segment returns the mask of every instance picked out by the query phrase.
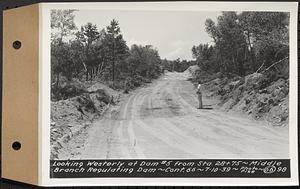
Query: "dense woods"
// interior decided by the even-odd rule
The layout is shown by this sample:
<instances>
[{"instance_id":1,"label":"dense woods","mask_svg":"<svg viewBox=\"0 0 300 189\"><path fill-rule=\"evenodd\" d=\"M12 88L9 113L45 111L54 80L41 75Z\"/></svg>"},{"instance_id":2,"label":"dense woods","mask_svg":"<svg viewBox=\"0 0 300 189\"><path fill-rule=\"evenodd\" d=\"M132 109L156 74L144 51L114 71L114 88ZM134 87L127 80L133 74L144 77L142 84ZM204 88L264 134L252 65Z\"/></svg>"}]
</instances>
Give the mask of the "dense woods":
<instances>
[{"instance_id":1,"label":"dense woods","mask_svg":"<svg viewBox=\"0 0 300 189\"><path fill-rule=\"evenodd\" d=\"M213 45L201 44L192 47L193 56L202 70L213 72L220 72L227 75L234 74L241 76L244 76L256 72L262 72L270 67L283 62L287 65L289 54L289 35L288 30L289 17L288 13L278 12L242 12L238 14L237 12L223 12L221 16L218 17L216 24L212 19L207 19L205 23L207 33L210 35L213 40ZM288 77L288 73L278 73L283 74Z\"/></svg>"}]
</instances>

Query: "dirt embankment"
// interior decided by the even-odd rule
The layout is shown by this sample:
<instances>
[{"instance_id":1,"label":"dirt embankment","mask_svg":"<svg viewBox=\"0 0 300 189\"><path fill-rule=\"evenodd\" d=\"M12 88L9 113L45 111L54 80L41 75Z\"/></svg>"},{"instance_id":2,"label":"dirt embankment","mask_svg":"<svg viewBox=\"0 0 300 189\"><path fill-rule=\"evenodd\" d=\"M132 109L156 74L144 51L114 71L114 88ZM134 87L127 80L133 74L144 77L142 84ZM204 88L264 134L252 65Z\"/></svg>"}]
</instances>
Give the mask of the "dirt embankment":
<instances>
[{"instance_id":1,"label":"dirt embankment","mask_svg":"<svg viewBox=\"0 0 300 189\"><path fill-rule=\"evenodd\" d=\"M289 105L289 80L280 78L281 79L274 80L266 75L259 73L254 73L244 77L234 76L229 78L219 73L215 74L208 74L200 70L193 67L193 81L202 81L204 90L207 97L211 98L215 98L219 100L218 107L223 110L241 112L247 114L257 120L266 120L274 126L284 126L288 125Z\"/></svg>"},{"instance_id":2,"label":"dirt embankment","mask_svg":"<svg viewBox=\"0 0 300 189\"><path fill-rule=\"evenodd\" d=\"M76 96L62 100L51 102L51 159L56 159L58 155L60 149L70 140L75 136L80 134L84 130L92 124L93 120L97 118L105 112L112 104L116 104L119 100L120 96L120 92L118 92L104 85L99 83L95 83L88 88L84 90L80 90L81 92ZM77 88L73 86L69 88Z\"/></svg>"}]
</instances>

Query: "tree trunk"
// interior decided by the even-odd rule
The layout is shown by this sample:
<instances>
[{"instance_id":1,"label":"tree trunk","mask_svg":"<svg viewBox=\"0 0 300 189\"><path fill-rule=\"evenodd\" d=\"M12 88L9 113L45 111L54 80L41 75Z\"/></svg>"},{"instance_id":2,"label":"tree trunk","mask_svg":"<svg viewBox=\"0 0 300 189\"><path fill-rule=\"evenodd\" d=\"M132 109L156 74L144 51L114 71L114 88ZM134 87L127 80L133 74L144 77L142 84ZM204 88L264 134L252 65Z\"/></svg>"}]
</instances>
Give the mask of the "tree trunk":
<instances>
[{"instance_id":1,"label":"tree trunk","mask_svg":"<svg viewBox=\"0 0 300 189\"><path fill-rule=\"evenodd\" d=\"M253 49L251 45L250 34L248 30L247 32L247 36L250 52L250 56L252 64L252 69L254 73L256 69L256 63L254 55Z\"/></svg>"},{"instance_id":2,"label":"tree trunk","mask_svg":"<svg viewBox=\"0 0 300 189\"><path fill-rule=\"evenodd\" d=\"M94 72L94 75L93 73L94 76L94 80L96 78L98 70L98 66L94 66L94 70L93 68Z\"/></svg>"},{"instance_id":3,"label":"tree trunk","mask_svg":"<svg viewBox=\"0 0 300 189\"><path fill-rule=\"evenodd\" d=\"M86 72L86 81L88 81L89 69L87 67Z\"/></svg>"},{"instance_id":4,"label":"tree trunk","mask_svg":"<svg viewBox=\"0 0 300 189\"><path fill-rule=\"evenodd\" d=\"M234 66L233 69L234 71L236 67L237 67L235 61L233 53L232 55L232 65Z\"/></svg>"},{"instance_id":5,"label":"tree trunk","mask_svg":"<svg viewBox=\"0 0 300 189\"><path fill-rule=\"evenodd\" d=\"M58 89L59 85L60 77L60 72L58 72L58 74L56 76L56 86Z\"/></svg>"},{"instance_id":6,"label":"tree trunk","mask_svg":"<svg viewBox=\"0 0 300 189\"><path fill-rule=\"evenodd\" d=\"M98 64L95 68L95 75L98 76L100 68L100 64Z\"/></svg>"},{"instance_id":7,"label":"tree trunk","mask_svg":"<svg viewBox=\"0 0 300 189\"><path fill-rule=\"evenodd\" d=\"M238 61L238 65L239 73L240 76L244 76L245 75L244 64L245 59L243 57L242 60ZM243 53L244 55L247 48L247 46L246 44L244 48L241 49L244 51ZM239 55L238 56L239 58Z\"/></svg>"},{"instance_id":8,"label":"tree trunk","mask_svg":"<svg viewBox=\"0 0 300 189\"><path fill-rule=\"evenodd\" d=\"M113 40L113 61L112 70L113 68L112 73L113 84L114 86L115 78L115 53L116 43L115 39L116 40L114 35Z\"/></svg>"},{"instance_id":9,"label":"tree trunk","mask_svg":"<svg viewBox=\"0 0 300 189\"><path fill-rule=\"evenodd\" d=\"M104 65L104 60L103 60L100 66L99 73L99 74L103 71Z\"/></svg>"},{"instance_id":10,"label":"tree trunk","mask_svg":"<svg viewBox=\"0 0 300 189\"><path fill-rule=\"evenodd\" d=\"M93 79L93 68L91 66L90 71L90 81L94 80Z\"/></svg>"}]
</instances>

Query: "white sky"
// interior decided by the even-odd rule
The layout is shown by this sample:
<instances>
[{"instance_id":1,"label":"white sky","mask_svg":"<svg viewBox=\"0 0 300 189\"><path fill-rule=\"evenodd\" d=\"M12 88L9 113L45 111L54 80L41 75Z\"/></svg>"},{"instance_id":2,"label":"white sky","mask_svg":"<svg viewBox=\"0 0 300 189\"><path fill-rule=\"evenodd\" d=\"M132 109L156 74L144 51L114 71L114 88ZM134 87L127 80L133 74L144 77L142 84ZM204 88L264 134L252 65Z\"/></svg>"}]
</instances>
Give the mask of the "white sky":
<instances>
[{"instance_id":1,"label":"white sky","mask_svg":"<svg viewBox=\"0 0 300 189\"><path fill-rule=\"evenodd\" d=\"M159 51L161 58L166 58L171 60L179 58L188 60L192 59L191 49L193 45L197 45L201 43L212 43L212 39L208 35L205 30L205 20L208 18L215 20L222 12L197 12L187 11L183 12L179 11L132 11L96 10L80 10L75 13L75 23L79 30L82 25L86 25L87 21L97 25L98 29L102 29L108 25L112 19L116 19L119 23L123 36L129 47L133 44L147 45L151 45Z\"/></svg>"}]
</instances>

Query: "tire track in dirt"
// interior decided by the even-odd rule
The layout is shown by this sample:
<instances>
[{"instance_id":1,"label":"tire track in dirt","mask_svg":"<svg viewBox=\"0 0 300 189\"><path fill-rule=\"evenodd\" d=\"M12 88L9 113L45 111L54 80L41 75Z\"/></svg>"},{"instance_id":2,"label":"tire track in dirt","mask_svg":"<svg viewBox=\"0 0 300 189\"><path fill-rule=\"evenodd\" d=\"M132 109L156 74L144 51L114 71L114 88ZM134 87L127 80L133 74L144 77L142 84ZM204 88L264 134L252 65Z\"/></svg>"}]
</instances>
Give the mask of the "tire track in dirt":
<instances>
[{"instance_id":1,"label":"tire track in dirt","mask_svg":"<svg viewBox=\"0 0 300 189\"><path fill-rule=\"evenodd\" d=\"M171 136L168 135L162 132L161 130L155 129L152 127L151 127L152 125L149 126L146 124L141 120L136 120L136 122L140 127L140 128L144 130L149 134L154 137L160 140L163 144L168 146L170 148L175 148L178 153L184 153L184 154L189 156L190 157L195 157L194 154L191 153L189 149L187 149L185 145L183 146L181 142L183 141L181 140L174 140L174 137L172 140ZM160 153L165 153L161 151L160 151Z\"/></svg>"},{"instance_id":2,"label":"tire track in dirt","mask_svg":"<svg viewBox=\"0 0 300 189\"><path fill-rule=\"evenodd\" d=\"M178 127L170 120L172 119L162 119L164 120L159 120L160 123L164 125L173 125L169 127L162 129L161 128L162 132L167 133L175 139L173 140L179 140L184 147L186 148L185 144L189 144L189 146L188 150L194 154L194 157L215 157L219 154L221 153L228 154L228 149L227 151L224 147L220 146L214 142L212 142L208 139L207 134L202 135L195 137L192 136L190 132L194 132L190 127L188 130L186 126L190 126L189 120L185 119L186 120L180 123L186 125ZM230 154L234 155L234 152ZM176 118L173 119L176 120ZM211 150L214 149L214 151Z\"/></svg>"},{"instance_id":3,"label":"tire track in dirt","mask_svg":"<svg viewBox=\"0 0 300 189\"><path fill-rule=\"evenodd\" d=\"M130 146L132 150L135 155L135 157L141 158L145 158L144 152L143 151L140 147L138 141L138 140L134 131L134 126L133 120L137 117L138 117L136 110L139 109L140 105L136 102L141 102L137 99L142 98L146 97L145 96L145 94L141 92L134 97L132 104L131 113L131 115L129 121L128 128L127 128L130 144ZM127 111L129 111L128 109Z\"/></svg>"},{"instance_id":4,"label":"tire track in dirt","mask_svg":"<svg viewBox=\"0 0 300 189\"><path fill-rule=\"evenodd\" d=\"M190 133L190 137L199 138L203 138L211 146L209 152L212 149L223 149L221 154L225 154L227 156L221 158L235 157L239 158L246 157L251 157L254 151L255 155L260 154L264 154L263 151L259 151L259 146L255 145L256 143L252 140L248 140L244 137L240 137L231 133L231 135L223 134L224 130L219 128L214 127L214 123L210 122L206 122L202 124L199 124L199 120L201 123L201 120L192 119L188 122L182 119L180 120L176 120L176 126L182 130L182 132ZM196 124L198 124L198 128L192 127ZM238 147L236 144L237 142L241 144ZM212 155L216 157L221 157L216 155Z\"/></svg>"},{"instance_id":5,"label":"tire track in dirt","mask_svg":"<svg viewBox=\"0 0 300 189\"><path fill-rule=\"evenodd\" d=\"M266 127L263 123L253 121L249 119L228 113L224 113L214 109L208 110L197 110L198 101L192 84L184 79L180 73L167 73L164 79L160 78L152 83L129 94L117 109L119 113L117 117L110 115L105 116L102 120L95 122L89 130L83 155L77 157L90 159L97 158L116 159L123 158L236 158L244 158L257 157L262 158L283 157L288 158L288 140L286 128L282 134L280 129Z\"/></svg>"},{"instance_id":6,"label":"tire track in dirt","mask_svg":"<svg viewBox=\"0 0 300 189\"><path fill-rule=\"evenodd\" d=\"M121 144L122 154L123 152L124 156L128 158L135 157L134 151L132 150L128 130L128 125L130 121L130 120L127 118L131 116L131 107L133 103L134 100L138 94L138 93L135 94L130 96L124 107L121 112L121 120L119 126L119 132Z\"/></svg>"},{"instance_id":7,"label":"tire track in dirt","mask_svg":"<svg viewBox=\"0 0 300 189\"><path fill-rule=\"evenodd\" d=\"M154 85L152 85L148 91L149 92L144 99L144 101L143 103L140 111L141 111L145 118L151 117L153 118L170 115L171 117L172 113L172 112L167 109L167 104L163 101L162 94L163 96L165 92L165 88L169 85L169 82L164 80L158 80L161 82Z\"/></svg>"}]
</instances>

